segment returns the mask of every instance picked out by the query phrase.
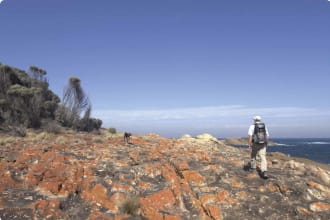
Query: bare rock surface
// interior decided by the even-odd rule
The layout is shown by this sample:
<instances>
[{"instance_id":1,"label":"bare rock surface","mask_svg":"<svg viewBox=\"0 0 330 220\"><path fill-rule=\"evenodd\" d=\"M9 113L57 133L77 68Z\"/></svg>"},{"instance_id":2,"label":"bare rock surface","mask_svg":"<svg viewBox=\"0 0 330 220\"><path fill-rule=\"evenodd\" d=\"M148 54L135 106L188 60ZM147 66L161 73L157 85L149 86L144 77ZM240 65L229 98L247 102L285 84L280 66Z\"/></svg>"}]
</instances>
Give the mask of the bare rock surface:
<instances>
[{"instance_id":1,"label":"bare rock surface","mask_svg":"<svg viewBox=\"0 0 330 220\"><path fill-rule=\"evenodd\" d=\"M99 135L93 134L84 134L40 135L35 138L17 138L7 142L3 141L0 147L0 215L1 220L10 219L161 219L168 220L195 219L330 219L330 167L306 160L302 161L277 153L268 153L269 179L263 179L255 172L250 172L245 169L249 159L249 151L228 146L209 135L203 135L198 138L187 137L176 139L167 139L155 134L140 136L133 135L128 145L121 136L111 136L104 132Z\"/></svg>"}]
</instances>

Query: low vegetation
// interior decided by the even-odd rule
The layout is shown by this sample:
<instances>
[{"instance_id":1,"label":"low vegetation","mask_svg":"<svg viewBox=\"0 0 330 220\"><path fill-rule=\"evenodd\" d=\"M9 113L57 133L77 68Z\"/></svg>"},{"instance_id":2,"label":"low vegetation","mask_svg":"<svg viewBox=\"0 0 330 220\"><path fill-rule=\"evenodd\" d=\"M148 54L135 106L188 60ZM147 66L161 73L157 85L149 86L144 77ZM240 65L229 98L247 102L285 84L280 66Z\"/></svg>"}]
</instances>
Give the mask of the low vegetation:
<instances>
[{"instance_id":1,"label":"low vegetation","mask_svg":"<svg viewBox=\"0 0 330 220\"><path fill-rule=\"evenodd\" d=\"M56 134L61 132L63 128L70 128L79 131L85 131L89 132L100 129L103 122L99 119L91 118L92 106L89 99L82 88L80 79L76 77L69 78L68 86L65 88L62 100L54 93L50 90L48 80L46 77L47 71L35 66L31 66L27 72L10 66L6 65L0 63L0 132L10 133L16 136L25 137L27 128L37 129Z\"/></svg>"},{"instance_id":2,"label":"low vegetation","mask_svg":"<svg viewBox=\"0 0 330 220\"><path fill-rule=\"evenodd\" d=\"M124 201L120 207L120 212L124 214L128 214L132 216L135 216L139 214L139 211L141 206L138 198L134 197L131 197Z\"/></svg>"}]
</instances>

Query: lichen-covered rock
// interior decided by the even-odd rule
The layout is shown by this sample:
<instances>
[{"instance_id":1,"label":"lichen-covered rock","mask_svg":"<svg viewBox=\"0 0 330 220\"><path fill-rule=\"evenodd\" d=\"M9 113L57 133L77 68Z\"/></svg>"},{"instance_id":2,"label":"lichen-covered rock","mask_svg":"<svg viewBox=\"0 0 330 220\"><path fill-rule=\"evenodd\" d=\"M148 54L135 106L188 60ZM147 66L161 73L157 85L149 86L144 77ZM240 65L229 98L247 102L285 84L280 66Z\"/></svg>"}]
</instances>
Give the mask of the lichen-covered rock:
<instances>
[{"instance_id":1,"label":"lichen-covered rock","mask_svg":"<svg viewBox=\"0 0 330 220\"><path fill-rule=\"evenodd\" d=\"M164 219L168 220L193 219L330 219L329 166L299 161L278 153L269 153L269 179L262 179L257 171L252 172L244 170L250 159L248 150L227 146L210 135L204 134L195 138L188 137L176 139L167 139L155 134L141 136L133 135L128 145L121 136L110 136L106 133L99 135L94 134L73 133L60 135L43 135L41 140L32 139L28 137L16 139L0 149L0 219Z\"/></svg>"},{"instance_id":2,"label":"lichen-covered rock","mask_svg":"<svg viewBox=\"0 0 330 220\"><path fill-rule=\"evenodd\" d=\"M211 135L206 133L198 135L197 134L196 138L199 139L207 141L217 141L218 139Z\"/></svg>"}]
</instances>

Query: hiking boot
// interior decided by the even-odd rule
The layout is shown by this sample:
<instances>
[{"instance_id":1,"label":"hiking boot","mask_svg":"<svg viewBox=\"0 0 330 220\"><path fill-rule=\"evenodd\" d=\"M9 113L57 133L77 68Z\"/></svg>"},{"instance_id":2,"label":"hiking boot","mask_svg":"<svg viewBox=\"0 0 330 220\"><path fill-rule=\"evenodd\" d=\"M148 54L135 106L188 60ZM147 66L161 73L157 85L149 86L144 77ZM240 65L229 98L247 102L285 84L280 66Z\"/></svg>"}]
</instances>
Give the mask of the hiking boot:
<instances>
[{"instance_id":1,"label":"hiking boot","mask_svg":"<svg viewBox=\"0 0 330 220\"><path fill-rule=\"evenodd\" d=\"M261 173L261 177L264 179L268 179L268 176L266 171L265 171Z\"/></svg>"}]
</instances>

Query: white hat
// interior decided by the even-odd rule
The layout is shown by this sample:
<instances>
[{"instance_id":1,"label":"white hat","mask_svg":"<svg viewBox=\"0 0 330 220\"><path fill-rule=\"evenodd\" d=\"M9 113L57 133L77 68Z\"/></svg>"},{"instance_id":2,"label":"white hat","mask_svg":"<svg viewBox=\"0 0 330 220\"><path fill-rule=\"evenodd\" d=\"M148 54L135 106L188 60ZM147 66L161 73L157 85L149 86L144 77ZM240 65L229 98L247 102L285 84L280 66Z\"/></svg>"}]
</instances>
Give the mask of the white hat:
<instances>
[{"instance_id":1,"label":"white hat","mask_svg":"<svg viewBox=\"0 0 330 220\"><path fill-rule=\"evenodd\" d=\"M254 116L253 119L255 121L261 121L262 117L261 119L261 116Z\"/></svg>"}]
</instances>

